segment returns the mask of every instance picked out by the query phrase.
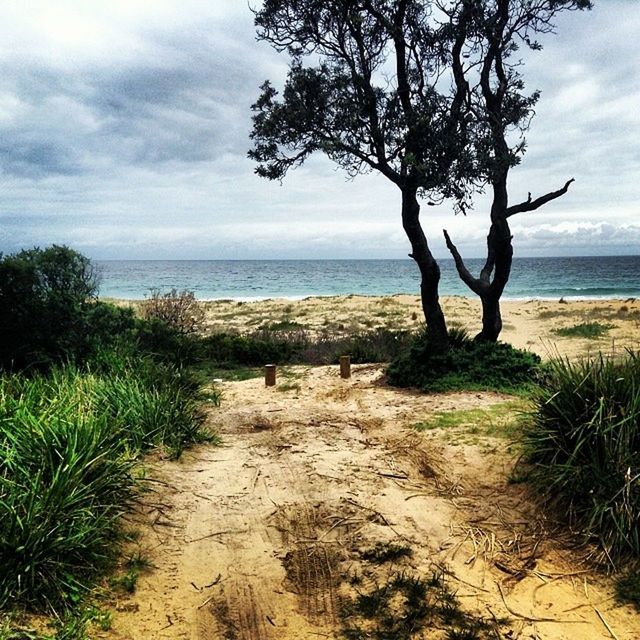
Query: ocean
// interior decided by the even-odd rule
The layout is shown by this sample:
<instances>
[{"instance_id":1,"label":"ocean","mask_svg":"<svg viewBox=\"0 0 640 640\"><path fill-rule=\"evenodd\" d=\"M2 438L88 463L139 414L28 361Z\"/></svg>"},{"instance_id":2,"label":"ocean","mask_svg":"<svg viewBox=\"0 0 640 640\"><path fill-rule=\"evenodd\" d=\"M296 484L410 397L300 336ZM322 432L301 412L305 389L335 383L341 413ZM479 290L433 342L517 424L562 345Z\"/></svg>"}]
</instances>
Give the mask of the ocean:
<instances>
[{"instance_id":1,"label":"ocean","mask_svg":"<svg viewBox=\"0 0 640 640\"><path fill-rule=\"evenodd\" d=\"M349 294L368 295L419 294L419 275L417 267L411 259L398 260L329 260L211 261L95 261L100 279L100 296L127 299L143 299L153 288L165 291L173 289L193 291L199 300L223 299L256 300L278 297L296 299L307 297ZM640 297L640 256L612 256L607 257L515 258L510 278L503 299L560 299L621 298ZM440 295L476 296L460 281L452 259L439 260L442 273ZM478 273L484 261L479 259L466 261L473 273Z\"/></svg>"}]
</instances>

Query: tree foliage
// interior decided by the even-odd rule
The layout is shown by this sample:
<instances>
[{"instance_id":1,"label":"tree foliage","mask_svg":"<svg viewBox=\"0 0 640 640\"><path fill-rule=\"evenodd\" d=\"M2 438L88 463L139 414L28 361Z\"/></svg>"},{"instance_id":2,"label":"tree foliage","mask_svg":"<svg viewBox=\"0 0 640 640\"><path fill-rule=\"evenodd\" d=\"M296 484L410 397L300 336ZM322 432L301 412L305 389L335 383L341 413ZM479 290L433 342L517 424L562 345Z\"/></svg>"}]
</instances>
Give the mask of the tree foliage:
<instances>
[{"instance_id":1,"label":"tree foliage","mask_svg":"<svg viewBox=\"0 0 640 640\"><path fill-rule=\"evenodd\" d=\"M276 49L288 52L292 59L287 80L281 97L269 81L262 84L260 97L254 105L253 149L248 154L258 162L257 174L272 179L281 179L289 169L301 165L314 151L321 151L352 175L376 169L400 188L412 184L433 200L451 196L463 208L468 191L465 187L474 173L463 112L463 87L456 88L452 81L452 56L460 56L465 34L450 21L442 23L433 20L433 8L430 3L413 0L398 1L380 0L268 0L255 16L259 37L271 43ZM316 65L303 65L304 59L311 59Z\"/></svg>"},{"instance_id":2,"label":"tree foliage","mask_svg":"<svg viewBox=\"0 0 640 640\"><path fill-rule=\"evenodd\" d=\"M33 248L0 258L0 367L11 368L45 365L54 360L62 359L76 349L79 342L85 339L85 326L83 321L85 314L97 292L96 275L88 258L67 247L54 245L45 249Z\"/></svg>"}]
</instances>

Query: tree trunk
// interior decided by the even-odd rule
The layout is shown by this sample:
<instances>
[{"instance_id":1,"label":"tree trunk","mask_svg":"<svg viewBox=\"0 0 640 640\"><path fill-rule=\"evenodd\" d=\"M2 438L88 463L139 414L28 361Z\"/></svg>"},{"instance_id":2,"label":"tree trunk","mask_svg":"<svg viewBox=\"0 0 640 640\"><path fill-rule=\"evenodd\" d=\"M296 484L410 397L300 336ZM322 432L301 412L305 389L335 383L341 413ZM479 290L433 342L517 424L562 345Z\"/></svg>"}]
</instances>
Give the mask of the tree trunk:
<instances>
[{"instance_id":1,"label":"tree trunk","mask_svg":"<svg viewBox=\"0 0 640 640\"><path fill-rule=\"evenodd\" d=\"M502 329L502 324L500 306L500 300L510 276L513 255L512 238L507 220L503 212L496 214L495 210L492 214L493 220L488 238L488 250L493 260L494 274L492 282L481 295L482 307L482 331L476 336L476 340L497 341Z\"/></svg>"},{"instance_id":2,"label":"tree trunk","mask_svg":"<svg viewBox=\"0 0 640 640\"><path fill-rule=\"evenodd\" d=\"M482 331L474 337L476 341L481 341L496 342L502 329L502 323L500 307L500 297L492 292L481 296L482 306Z\"/></svg>"},{"instance_id":3,"label":"tree trunk","mask_svg":"<svg viewBox=\"0 0 640 640\"><path fill-rule=\"evenodd\" d=\"M439 293L440 269L431 252L419 220L420 206L417 199L417 187L405 187L402 191L402 217L403 227L411 244L412 250L411 256L418 265L421 275L421 295L422 307L428 331L435 347L444 350L448 347L448 333L445 318L439 302Z\"/></svg>"}]
</instances>

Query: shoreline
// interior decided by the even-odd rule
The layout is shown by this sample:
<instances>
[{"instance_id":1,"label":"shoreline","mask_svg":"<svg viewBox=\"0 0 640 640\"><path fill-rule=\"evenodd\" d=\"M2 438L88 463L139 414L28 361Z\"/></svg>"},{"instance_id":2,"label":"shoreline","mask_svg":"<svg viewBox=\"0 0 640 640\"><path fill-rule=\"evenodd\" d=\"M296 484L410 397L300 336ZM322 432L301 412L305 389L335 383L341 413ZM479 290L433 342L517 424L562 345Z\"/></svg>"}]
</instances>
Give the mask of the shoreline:
<instances>
[{"instance_id":1,"label":"shoreline","mask_svg":"<svg viewBox=\"0 0 640 640\"><path fill-rule=\"evenodd\" d=\"M415 297L416 293L370 294L352 293L354 294L326 294L258 296L196 297L197 301L202 303L233 302L254 303L276 301L299 302L314 299L351 298L355 297L367 299L409 297ZM549 302L605 302L609 301L616 302L632 303L640 298L634 296L618 295L604 295L602 296L537 296L515 297L503 296L500 302L528 302L532 301ZM138 297L134 298L112 295L98 296L99 301L117 303L142 303L149 297ZM469 296L458 294L447 294L439 296L442 301L451 298L470 300L477 300L478 296Z\"/></svg>"}]
</instances>

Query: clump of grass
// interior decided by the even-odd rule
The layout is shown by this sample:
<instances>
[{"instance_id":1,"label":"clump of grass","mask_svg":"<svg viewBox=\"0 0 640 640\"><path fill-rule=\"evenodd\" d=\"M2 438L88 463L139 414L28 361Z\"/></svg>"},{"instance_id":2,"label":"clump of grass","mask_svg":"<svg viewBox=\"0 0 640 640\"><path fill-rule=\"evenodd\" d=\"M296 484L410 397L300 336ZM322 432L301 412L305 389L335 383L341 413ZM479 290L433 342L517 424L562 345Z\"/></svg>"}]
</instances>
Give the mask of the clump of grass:
<instances>
[{"instance_id":1,"label":"clump of grass","mask_svg":"<svg viewBox=\"0 0 640 640\"><path fill-rule=\"evenodd\" d=\"M595 322L586 322L581 324L555 329L554 328L553 333L562 337L576 337L590 339L596 339L606 335L614 325Z\"/></svg>"},{"instance_id":2,"label":"clump of grass","mask_svg":"<svg viewBox=\"0 0 640 640\"><path fill-rule=\"evenodd\" d=\"M0 378L0 571L0 607L19 603L53 609L78 603L88 590L94 577L110 563L118 547L119 519L136 493L135 463L140 453L156 445L164 445L172 456L178 456L186 444L207 437L201 430L202 420L194 389L183 372L170 367L143 361L120 361L114 356L110 369L88 374L70 366L52 370L49 374L4 376Z\"/></svg>"},{"instance_id":3,"label":"clump of grass","mask_svg":"<svg viewBox=\"0 0 640 640\"><path fill-rule=\"evenodd\" d=\"M590 339L596 339L608 334L610 330L615 325L609 324L605 324L597 322L587 322L574 325L553 330L553 333L562 337L574 337Z\"/></svg>"},{"instance_id":4,"label":"clump of grass","mask_svg":"<svg viewBox=\"0 0 640 640\"><path fill-rule=\"evenodd\" d=\"M518 433L523 414L530 406L528 402L522 399L507 402L495 404L483 409L456 410L437 412L430 415L423 421L410 425L414 430L421 431L439 429L447 430L461 428L472 429L477 433L493 437L513 438Z\"/></svg>"},{"instance_id":5,"label":"clump of grass","mask_svg":"<svg viewBox=\"0 0 640 640\"><path fill-rule=\"evenodd\" d=\"M286 382L277 386L277 391L282 392L287 392L292 391L299 392L301 388L300 384L295 382Z\"/></svg>"},{"instance_id":6,"label":"clump of grass","mask_svg":"<svg viewBox=\"0 0 640 640\"><path fill-rule=\"evenodd\" d=\"M124 572L112 577L109 581L110 587L121 590L127 593L134 593L137 586L138 579L141 573L150 569L152 565L143 553L138 551L128 556L124 563Z\"/></svg>"},{"instance_id":7,"label":"clump of grass","mask_svg":"<svg viewBox=\"0 0 640 640\"><path fill-rule=\"evenodd\" d=\"M428 580L402 573L394 574L385 584L375 586L367 591L360 591L352 601L346 603L343 609L343 635L350 640L363 640L373 638L377 640L407 640L420 637L423 629L441 628L450 640L483 640L497 637L498 623L465 612L457 599L447 586L441 573L434 573Z\"/></svg>"},{"instance_id":8,"label":"clump of grass","mask_svg":"<svg viewBox=\"0 0 640 640\"><path fill-rule=\"evenodd\" d=\"M524 428L525 459L529 464L529 477L544 495L561 506L573 526L589 540L599 542L603 559L613 560L631 554L637 558L640 554L640 358L637 353L628 352L624 357L617 359L601 355L595 359L573 362L559 358L550 364L541 388L534 395L535 408Z\"/></svg>"},{"instance_id":9,"label":"clump of grass","mask_svg":"<svg viewBox=\"0 0 640 640\"><path fill-rule=\"evenodd\" d=\"M540 359L536 354L516 349L505 343L496 343L472 340L464 330L452 329L450 333L450 347L444 351L432 343L427 332L423 331L416 336L411 345L392 361L387 371L390 384L401 387L417 387L424 391L439 392L458 390L482 390L515 391L532 384L537 378Z\"/></svg>"}]
</instances>

